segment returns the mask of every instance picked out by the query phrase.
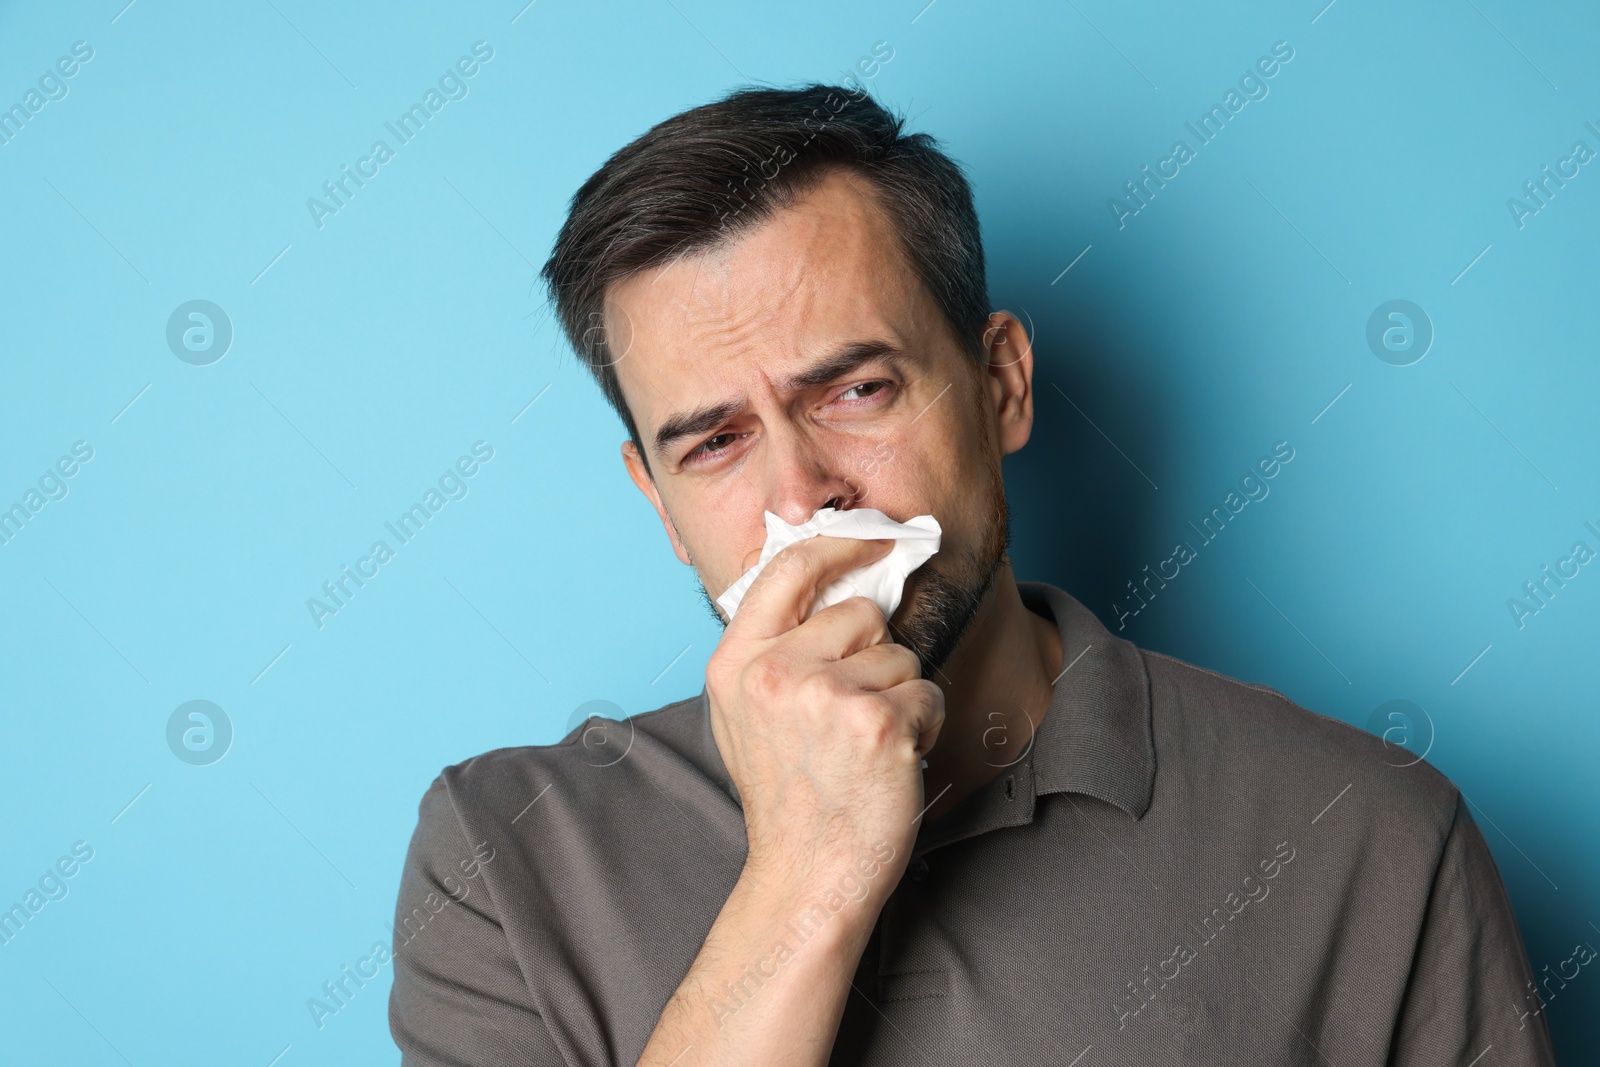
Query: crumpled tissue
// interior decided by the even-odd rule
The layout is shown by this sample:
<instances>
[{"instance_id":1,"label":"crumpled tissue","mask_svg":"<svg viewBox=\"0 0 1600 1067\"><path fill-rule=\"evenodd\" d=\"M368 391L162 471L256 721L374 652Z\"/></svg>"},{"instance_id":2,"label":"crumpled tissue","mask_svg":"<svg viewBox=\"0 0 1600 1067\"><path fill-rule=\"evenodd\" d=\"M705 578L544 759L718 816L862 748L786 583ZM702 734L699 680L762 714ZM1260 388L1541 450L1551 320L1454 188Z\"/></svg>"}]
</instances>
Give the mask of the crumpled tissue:
<instances>
[{"instance_id":1,"label":"crumpled tissue","mask_svg":"<svg viewBox=\"0 0 1600 1067\"><path fill-rule=\"evenodd\" d=\"M731 621L749 587L771 559L786 546L821 534L865 540L892 538L895 542L886 556L845 575L822 590L806 618L825 608L855 595L865 596L875 601L888 619L899 606L907 577L938 551L943 529L932 515L917 516L899 524L877 509L864 508L842 511L824 506L802 525L791 525L770 511L764 512L767 537L758 561L716 599Z\"/></svg>"}]
</instances>

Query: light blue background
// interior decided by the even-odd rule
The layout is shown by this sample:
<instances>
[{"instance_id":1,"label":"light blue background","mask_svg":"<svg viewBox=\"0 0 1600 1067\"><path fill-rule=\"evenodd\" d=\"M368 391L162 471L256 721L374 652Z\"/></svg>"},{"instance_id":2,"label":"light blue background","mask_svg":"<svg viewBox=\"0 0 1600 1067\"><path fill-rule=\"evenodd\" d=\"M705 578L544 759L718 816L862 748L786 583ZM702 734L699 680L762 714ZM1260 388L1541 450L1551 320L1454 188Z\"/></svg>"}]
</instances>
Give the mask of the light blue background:
<instances>
[{"instance_id":1,"label":"light blue background","mask_svg":"<svg viewBox=\"0 0 1600 1067\"><path fill-rule=\"evenodd\" d=\"M1007 467L1019 576L1061 584L1116 627L1112 601L1282 439L1297 457L1123 632L1138 643L1280 690L1305 706L1363 726L1385 700L1413 700L1435 724L1429 759L1468 793L1512 895L1536 972L1600 937L1597 789L1600 565L1590 565L1520 630L1505 603L1600 521L1597 340L1600 335L1600 162L1588 165L1519 229L1506 202L1580 139L1600 150L1600 31L1591 6L1491 0L979 5L966 0L760 5L680 0L336 6L289 0L213 4L112 0L0 8L0 105L14 102L79 39L95 56L0 152L6 254L0 267L0 506L9 506L80 439L95 455L0 553L5 774L0 779L0 907L16 901L79 839L96 854L0 953L6 1060L84 1064L394 1064L386 1023L388 968L319 1030L305 1002L385 937L417 799L441 767L494 747L555 741L580 703L608 699L633 714L697 692L719 632L617 457L623 431L554 329L535 278L573 190L608 154L658 120L743 82L841 78L881 40L894 50L871 87L968 166L985 229L992 299L1035 325L1036 437ZM480 439L495 458L320 630L305 603ZM468 86L319 230L305 205L479 39L495 50ZM1121 230L1107 203L1281 39L1295 58ZM1405 368L1379 361L1364 340L1369 313L1397 297L1425 308L1437 333L1427 357ZM167 749L168 715L193 698L220 704L236 731L225 759L196 768ZM167 317L192 298L223 306L236 333L224 359L198 368L167 349ZM1591 1052L1600 977L1586 968L1548 1008L1562 1054Z\"/></svg>"}]
</instances>

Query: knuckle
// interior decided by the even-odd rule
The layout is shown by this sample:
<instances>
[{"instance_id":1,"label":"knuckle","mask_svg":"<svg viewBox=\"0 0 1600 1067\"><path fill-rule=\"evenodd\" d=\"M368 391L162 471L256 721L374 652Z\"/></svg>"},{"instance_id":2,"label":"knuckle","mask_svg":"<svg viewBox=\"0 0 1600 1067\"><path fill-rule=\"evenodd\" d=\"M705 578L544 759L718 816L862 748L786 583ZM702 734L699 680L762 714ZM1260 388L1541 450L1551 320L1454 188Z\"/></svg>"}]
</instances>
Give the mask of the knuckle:
<instances>
[{"instance_id":1,"label":"knuckle","mask_svg":"<svg viewBox=\"0 0 1600 1067\"><path fill-rule=\"evenodd\" d=\"M848 695L849 691L846 685L834 672L820 671L806 676L799 681L795 688L796 696L805 708L829 708Z\"/></svg>"},{"instance_id":2,"label":"knuckle","mask_svg":"<svg viewBox=\"0 0 1600 1067\"><path fill-rule=\"evenodd\" d=\"M805 578L808 566L804 552L800 550L805 542L801 542L786 547L772 557L758 575L753 586L760 586L764 587Z\"/></svg>"},{"instance_id":3,"label":"knuckle","mask_svg":"<svg viewBox=\"0 0 1600 1067\"><path fill-rule=\"evenodd\" d=\"M780 572L799 577L807 577L815 566L813 555L816 543L813 538L793 544L782 550L778 555L786 559Z\"/></svg>"},{"instance_id":4,"label":"knuckle","mask_svg":"<svg viewBox=\"0 0 1600 1067\"><path fill-rule=\"evenodd\" d=\"M883 613L875 600L863 594L857 594L851 598L856 610L866 617L872 620L881 628L883 621Z\"/></svg>"},{"instance_id":5,"label":"knuckle","mask_svg":"<svg viewBox=\"0 0 1600 1067\"><path fill-rule=\"evenodd\" d=\"M872 691L860 693L851 702L850 714L856 728L870 737L879 738L888 734L896 717L894 701L883 692Z\"/></svg>"},{"instance_id":6,"label":"knuckle","mask_svg":"<svg viewBox=\"0 0 1600 1067\"><path fill-rule=\"evenodd\" d=\"M723 690L730 678L734 664L730 659L728 650L729 642L725 640L708 658L705 671L708 686L714 693Z\"/></svg>"},{"instance_id":7,"label":"knuckle","mask_svg":"<svg viewBox=\"0 0 1600 1067\"><path fill-rule=\"evenodd\" d=\"M919 703L927 710L935 723L942 723L945 716L945 700L943 690L935 683L930 680L919 678L913 682L913 688L919 699Z\"/></svg>"},{"instance_id":8,"label":"knuckle","mask_svg":"<svg viewBox=\"0 0 1600 1067\"><path fill-rule=\"evenodd\" d=\"M880 640L887 635L886 621L881 610L875 601L867 596L858 594L847 599L844 603L854 620L866 627Z\"/></svg>"},{"instance_id":9,"label":"knuckle","mask_svg":"<svg viewBox=\"0 0 1600 1067\"><path fill-rule=\"evenodd\" d=\"M746 667L744 678L744 689L752 697L760 701L769 701L774 699L789 686L789 669L787 664L775 656L769 654L756 657Z\"/></svg>"},{"instance_id":10,"label":"knuckle","mask_svg":"<svg viewBox=\"0 0 1600 1067\"><path fill-rule=\"evenodd\" d=\"M855 748L879 752L894 743L894 737L899 736L898 715L894 709L893 701L877 693L869 693L852 700L840 722Z\"/></svg>"}]
</instances>

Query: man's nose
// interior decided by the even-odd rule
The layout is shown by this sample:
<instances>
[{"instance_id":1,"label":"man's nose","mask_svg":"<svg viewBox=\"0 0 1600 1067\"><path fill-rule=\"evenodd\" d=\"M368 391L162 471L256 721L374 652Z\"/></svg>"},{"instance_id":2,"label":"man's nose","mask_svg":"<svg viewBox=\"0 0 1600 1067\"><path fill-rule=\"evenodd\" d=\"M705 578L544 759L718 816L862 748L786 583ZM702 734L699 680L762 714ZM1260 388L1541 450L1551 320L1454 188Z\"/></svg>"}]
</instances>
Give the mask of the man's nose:
<instances>
[{"instance_id":1,"label":"man's nose","mask_svg":"<svg viewBox=\"0 0 1600 1067\"><path fill-rule=\"evenodd\" d=\"M861 495L860 486L850 478L842 461L836 457L831 457L806 442L791 440L774 443L771 455L773 486L767 509L792 525L798 525L810 519L818 509L825 507L847 510L855 505Z\"/></svg>"}]
</instances>

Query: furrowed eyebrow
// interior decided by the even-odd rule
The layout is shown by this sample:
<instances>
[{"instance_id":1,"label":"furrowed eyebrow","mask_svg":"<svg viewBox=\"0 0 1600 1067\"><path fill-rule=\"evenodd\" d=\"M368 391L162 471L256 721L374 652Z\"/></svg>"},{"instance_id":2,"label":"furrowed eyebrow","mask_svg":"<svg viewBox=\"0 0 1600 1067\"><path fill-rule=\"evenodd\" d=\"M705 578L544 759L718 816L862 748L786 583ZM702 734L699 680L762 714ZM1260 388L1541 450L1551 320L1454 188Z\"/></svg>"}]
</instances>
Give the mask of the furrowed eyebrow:
<instances>
[{"instance_id":1,"label":"furrowed eyebrow","mask_svg":"<svg viewBox=\"0 0 1600 1067\"><path fill-rule=\"evenodd\" d=\"M661 460L668 461L671 447L681 439L701 434L721 424L738 411L741 405L737 402L729 401L695 410L691 412L670 417L657 431L653 449Z\"/></svg>"},{"instance_id":2,"label":"furrowed eyebrow","mask_svg":"<svg viewBox=\"0 0 1600 1067\"><path fill-rule=\"evenodd\" d=\"M882 360L898 367L910 359L908 352L886 341L867 340L848 343L835 353L809 368L777 383L780 392L791 393L827 384L875 360ZM662 423L654 436L653 451L665 462L672 445L686 437L696 436L715 428L740 410L742 403L736 400L729 400L672 416Z\"/></svg>"},{"instance_id":3,"label":"furrowed eyebrow","mask_svg":"<svg viewBox=\"0 0 1600 1067\"><path fill-rule=\"evenodd\" d=\"M828 359L780 383L778 388L783 392L794 392L826 384L853 371L870 362L880 359L899 366L909 355L889 342L878 340L850 342Z\"/></svg>"}]
</instances>

